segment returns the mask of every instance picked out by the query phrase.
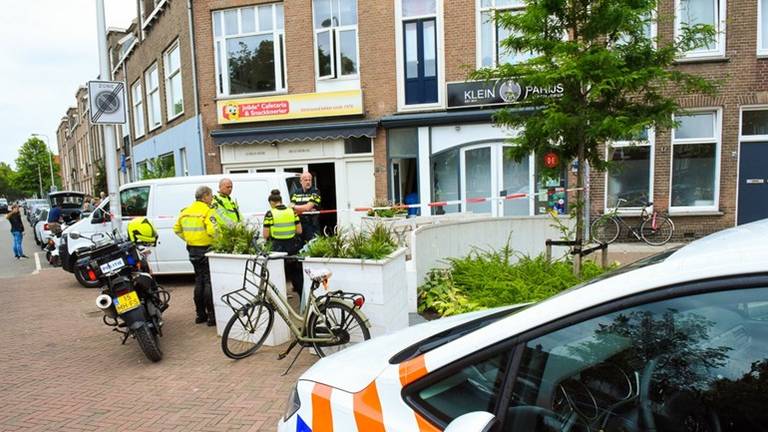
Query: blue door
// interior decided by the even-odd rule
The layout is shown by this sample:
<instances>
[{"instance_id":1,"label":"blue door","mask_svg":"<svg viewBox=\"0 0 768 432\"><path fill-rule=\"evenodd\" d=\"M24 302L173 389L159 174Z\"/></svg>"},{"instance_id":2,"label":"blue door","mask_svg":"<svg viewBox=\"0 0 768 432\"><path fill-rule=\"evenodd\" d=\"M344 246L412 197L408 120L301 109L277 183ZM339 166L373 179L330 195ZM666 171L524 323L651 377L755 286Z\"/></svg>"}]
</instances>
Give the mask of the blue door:
<instances>
[{"instance_id":1,"label":"blue door","mask_svg":"<svg viewBox=\"0 0 768 432\"><path fill-rule=\"evenodd\" d=\"M405 85L405 101L406 105L433 103L438 102L437 55L437 45L436 22L435 18L428 18L403 22L404 27Z\"/></svg>"},{"instance_id":2,"label":"blue door","mask_svg":"<svg viewBox=\"0 0 768 432\"><path fill-rule=\"evenodd\" d=\"M768 143L741 143L739 173L738 224L744 224L768 217Z\"/></svg>"}]
</instances>

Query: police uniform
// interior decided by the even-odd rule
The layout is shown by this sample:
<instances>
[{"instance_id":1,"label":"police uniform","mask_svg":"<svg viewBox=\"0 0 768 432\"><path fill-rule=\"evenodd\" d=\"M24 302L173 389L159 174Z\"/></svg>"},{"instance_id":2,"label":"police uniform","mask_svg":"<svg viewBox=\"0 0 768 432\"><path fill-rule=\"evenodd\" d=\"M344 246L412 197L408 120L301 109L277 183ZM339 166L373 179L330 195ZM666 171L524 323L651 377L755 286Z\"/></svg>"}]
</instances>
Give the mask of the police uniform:
<instances>
[{"instance_id":1,"label":"police uniform","mask_svg":"<svg viewBox=\"0 0 768 432\"><path fill-rule=\"evenodd\" d=\"M266 213L263 224L264 228L269 228L269 233L272 240L272 250L279 252L285 252L291 255L295 255L301 249L302 245L301 239L298 236L296 227L301 223L299 218L292 208L287 208L285 205L281 204ZM303 284L303 271L301 262L294 260L285 260L284 265L286 276L291 282L296 292L301 295Z\"/></svg>"},{"instance_id":2,"label":"police uniform","mask_svg":"<svg viewBox=\"0 0 768 432\"><path fill-rule=\"evenodd\" d=\"M239 207L236 201L229 196L219 193L212 198L218 224L229 224L241 222L241 216L239 211Z\"/></svg>"},{"instance_id":3,"label":"police uniform","mask_svg":"<svg viewBox=\"0 0 768 432\"><path fill-rule=\"evenodd\" d=\"M194 299L197 316L196 322L207 320L209 325L214 325L215 323L208 259L205 255L209 249L216 231L217 220L215 211L207 204L201 201L195 201L194 203L181 211L173 228L174 232L186 242L190 261L193 266L195 274L195 282Z\"/></svg>"},{"instance_id":4,"label":"police uniform","mask_svg":"<svg viewBox=\"0 0 768 432\"><path fill-rule=\"evenodd\" d=\"M318 189L313 186L306 190L301 188L296 192L291 195L291 202L295 205L304 205L310 202L315 204L314 210L320 210L321 202L320 194ZM303 231L301 235L304 243L306 243L313 239L316 234L319 230L319 215L314 214L312 215L301 215L300 219Z\"/></svg>"}]
</instances>

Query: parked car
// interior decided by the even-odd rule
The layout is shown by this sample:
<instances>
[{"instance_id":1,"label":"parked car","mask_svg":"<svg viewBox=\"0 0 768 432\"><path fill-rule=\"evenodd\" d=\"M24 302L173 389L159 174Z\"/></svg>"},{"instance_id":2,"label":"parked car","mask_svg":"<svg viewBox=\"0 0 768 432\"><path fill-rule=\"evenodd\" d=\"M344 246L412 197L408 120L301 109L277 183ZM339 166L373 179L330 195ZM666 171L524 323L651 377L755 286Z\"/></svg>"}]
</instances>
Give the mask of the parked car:
<instances>
[{"instance_id":1,"label":"parked car","mask_svg":"<svg viewBox=\"0 0 768 432\"><path fill-rule=\"evenodd\" d=\"M513 306L437 320L362 343L319 361L301 376L277 428L281 432L301 430L390 431L574 431L681 430L726 431L765 430L768 420L768 405L768 270L768 219L719 232L682 247L656 255L535 304Z\"/></svg>"},{"instance_id":2,"label":"parked car","mask_svg":"<svg viewBox=\"0 0 768 432\"><path fill-rule=\"evenodd\" d=\"M37 222L41 220L43 212L46 212L45 220L47 221L47 211L50 209L46 205L38 204L34 206L28 219L30 225L34 227L37 223Z\"/></svg>"},{"instance_id":3,"label":"parked car","mask_svg":"<svg viewBox=\"0 0 768 432\"><path fill-rule=\"evenodd\" d=\"M43 245L47 240L51 233L47 219L48 215L49 209L42 209L40 213L37 221L34 225L34 238L37 245Z\"/></svg>"},{"instance_id":4,"label":"parked car","mask_svg":"<svg viewBox=\"0 0 768 432\"><path fill-rule=\"evenodd\" d=\"M121 206L123 220L127 221L134 217L146 216L151 220L159 235L159 241L149 257L150 265L154 274L176 274L193 272L184 242L173 233L172 229L179 212L194 201L195 190L202 185L210 186L215 193L218 189L218 181L226 176L233 181L233 196L238 202L241 213L244 218L254 221L269 209L267 199L272 189L279 189L287 200L289 185L299 180L297 174L258 173L258 174L241 174L198 176L145 180L124 185L120 188ZM105 199L90 215L65 230L60 245L60 255L63 269L73 272L79 251L89 248L90 243L83 239L75 240L68 237L67 232L77 231L83 236L90 236L95 233L112 231L109 216L109 200Z\"/></svg>"},{"instance_id":5,"label":"parked car","mask_svg":"<svg viewBox=\"0 0 768 432\"><path fill-rule=\"evenodd\" d=\"M8 201L4 198L0 198L0 213L7 213L9 212L9 208Z\"/></svg>"},{"instance_id":6,"label":"parked car","mask_svg":"<svg viewBox=\"0 0 768 432\"><path fill-rule=\"evenodd\" d=\"M29 223L34 226L33 219L34 215L38 208L49 208L48 200L36 199L31 200L27 200L27 206L25 210L25 214Z\"/></svg>"}]
</instances>

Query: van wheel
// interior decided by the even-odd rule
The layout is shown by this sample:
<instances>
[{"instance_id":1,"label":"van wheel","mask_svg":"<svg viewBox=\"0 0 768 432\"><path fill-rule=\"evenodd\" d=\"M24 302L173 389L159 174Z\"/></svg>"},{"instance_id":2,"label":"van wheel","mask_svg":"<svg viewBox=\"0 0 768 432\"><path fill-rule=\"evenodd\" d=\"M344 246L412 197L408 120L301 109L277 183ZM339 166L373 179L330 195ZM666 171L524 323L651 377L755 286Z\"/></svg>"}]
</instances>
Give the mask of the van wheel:
<instances>
[{"instance_id":1,"label":"van wheel","mask_svg":"<svg viewBox=\"0 0 768 432\"><path fill-rule=\"evenodd\" d=\"M85 276L83 269L79 268L75 268L74 271L75 276L80 285L86 288L100 288L103 284L101 280L91 281Z\"/></svg>"}]
</instances>

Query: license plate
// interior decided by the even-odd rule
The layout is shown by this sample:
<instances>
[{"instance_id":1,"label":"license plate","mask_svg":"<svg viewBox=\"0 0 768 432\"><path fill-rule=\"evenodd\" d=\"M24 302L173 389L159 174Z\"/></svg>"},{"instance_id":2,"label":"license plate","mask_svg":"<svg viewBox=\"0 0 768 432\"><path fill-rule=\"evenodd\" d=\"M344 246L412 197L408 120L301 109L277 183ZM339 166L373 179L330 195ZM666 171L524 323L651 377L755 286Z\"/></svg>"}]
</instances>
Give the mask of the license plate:
<instances>
[{"instance_id":1,"label":"license plate","mask_svg":"<svg viewBox=\"0 0 768 432\"><path fill-rule=\"evenodd\" d=\"M121 314L136 308L140 306L140 301L135 291L131 291L113 300L117 313Z\"/></svg>"},{"instance_id":2,"label":"license plate","mask_svg":"<svg viewBox=\"0 0 768 432\"><path fill-rule=\"evenodd\" d=\"M119 269L125 266L124 260L121 258L119 258L107 263L100 266L101 271L106 274Z\"/></svg>"}]
</instances>

